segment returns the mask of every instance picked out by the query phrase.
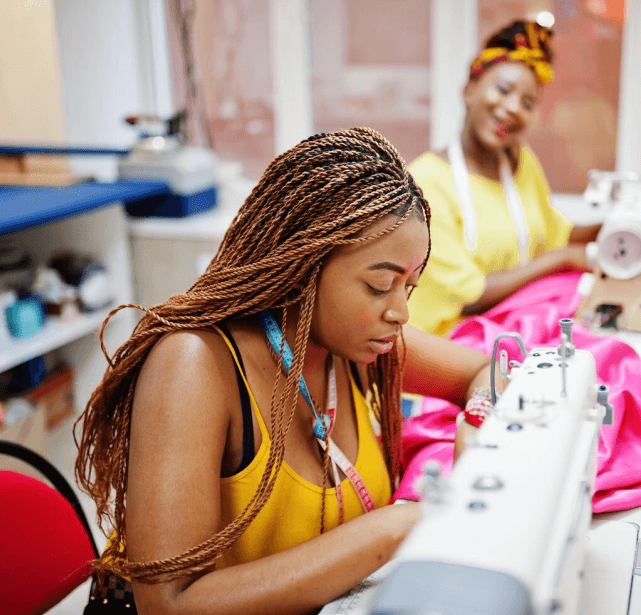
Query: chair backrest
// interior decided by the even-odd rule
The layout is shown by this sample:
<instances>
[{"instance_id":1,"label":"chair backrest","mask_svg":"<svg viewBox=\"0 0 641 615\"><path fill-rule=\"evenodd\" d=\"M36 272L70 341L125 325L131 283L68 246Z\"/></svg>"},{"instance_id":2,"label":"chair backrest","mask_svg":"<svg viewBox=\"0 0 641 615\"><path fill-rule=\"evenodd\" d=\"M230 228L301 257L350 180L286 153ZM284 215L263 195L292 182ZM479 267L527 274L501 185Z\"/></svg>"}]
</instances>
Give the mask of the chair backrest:
<instances>
[{"instance_id":1,"label":"chair backrest","mask_svg":"<svg viewBox=\"0 0 641 615\"><path fill-rule=\"evenodd\" d=\"M3 615L41 614L47 611L91 576L92 570L87 561L97 558L99 554L89 525L78 498L69 483L51 463L37 453L19 444L0 440L0 453L20 459L38 470L53 486L35 478L10 470L0 470L0 604Z\"/></svg>"}]
</instances>

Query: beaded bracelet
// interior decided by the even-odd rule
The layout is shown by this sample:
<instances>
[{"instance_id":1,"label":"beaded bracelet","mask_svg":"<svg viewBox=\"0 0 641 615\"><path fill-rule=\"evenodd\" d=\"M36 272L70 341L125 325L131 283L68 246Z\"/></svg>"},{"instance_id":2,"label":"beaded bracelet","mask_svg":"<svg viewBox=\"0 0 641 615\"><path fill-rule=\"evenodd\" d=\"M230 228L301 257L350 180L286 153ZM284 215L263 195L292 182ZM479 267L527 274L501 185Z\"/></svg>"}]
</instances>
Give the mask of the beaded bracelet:
<instances>
[{"instance_id":1,"label":"beaded bracelet","mask_svg":"<svg viewBox=\"0 0 641 615\"><path fill-rule=\"evenodd\" d=\"M470 398L467 402L464 411L464 417L467 422L477 427L480 427L484 421L487 415L493 406L491 400L490 389L486 387L487 388L476 388Z\"/></svg>"}]
</instances>

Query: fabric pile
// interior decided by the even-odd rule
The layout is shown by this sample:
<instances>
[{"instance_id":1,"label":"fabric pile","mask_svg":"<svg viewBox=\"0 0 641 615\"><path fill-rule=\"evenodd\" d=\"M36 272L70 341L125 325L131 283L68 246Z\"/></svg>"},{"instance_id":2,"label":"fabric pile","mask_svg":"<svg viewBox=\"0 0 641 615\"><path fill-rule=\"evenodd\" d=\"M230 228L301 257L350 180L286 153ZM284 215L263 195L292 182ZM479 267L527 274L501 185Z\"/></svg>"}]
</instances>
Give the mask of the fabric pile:
<instances>
[{"instance_id":1,"label":"fabric pile","mask_svg":"<svg viewBox=\"0 0 641 615\"><path fill-rule=\"evenodd\" d=\"M626 510L641 506L641 360L633 348L616 337L596 335L579 323L574 323L572 341L577 348L590 351L596 359L598 384L607 384L610 390L610 402L614 408L614 424L602 426L599 445L597 477L593 499L593 513ZM549 276L531 283L482 315L471 317L458 324L450 336L453 341L480 351L491 356L496 335L505 332L518 332L523 338L528 349L538 346L557 346L560 342L559 319L573 317L583 296L576 290L582 273L569 273ZM423 398L420 415L405 420L403 430L403 478L392 499L421 499L414 483L422 474L426 461L435 460L441 464L443 474L447 475L452 469L456 416L462 411L458 406L439 399ZM501 347L507 349L510 359L523 360L515 340L501 340Z\"/></svg>"}]
</instances>

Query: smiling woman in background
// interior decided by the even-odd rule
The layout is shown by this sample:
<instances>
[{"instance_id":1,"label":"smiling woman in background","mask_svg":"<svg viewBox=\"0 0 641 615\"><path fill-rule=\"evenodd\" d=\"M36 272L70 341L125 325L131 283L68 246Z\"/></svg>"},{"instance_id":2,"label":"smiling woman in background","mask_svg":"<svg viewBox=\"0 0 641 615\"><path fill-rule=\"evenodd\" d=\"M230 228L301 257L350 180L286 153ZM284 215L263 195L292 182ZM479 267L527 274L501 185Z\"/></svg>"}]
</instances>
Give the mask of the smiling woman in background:
<instances>
[{"instance_id":1,"label":"smiling woman in background","mask_svg":"<svg viewBox=\"0 0 641 615\"><path fill-rule=\"evenodd\" d=\"M432 211L432 254L410 303L412 325L444 336L465 316L482 313L530 282L546 275L572 269L588 269L584 244L595 239L599 226L575 227L550 204L549 188L539 161L524 141L525 134L537 117L541 89L553 79L551 31L534 22L516 21L490 37L483 50L471 63L469 79L464 91L466 113L462 134L443 152L423 154L408 169L430 200Z\"/></svg>"}]
</instances>

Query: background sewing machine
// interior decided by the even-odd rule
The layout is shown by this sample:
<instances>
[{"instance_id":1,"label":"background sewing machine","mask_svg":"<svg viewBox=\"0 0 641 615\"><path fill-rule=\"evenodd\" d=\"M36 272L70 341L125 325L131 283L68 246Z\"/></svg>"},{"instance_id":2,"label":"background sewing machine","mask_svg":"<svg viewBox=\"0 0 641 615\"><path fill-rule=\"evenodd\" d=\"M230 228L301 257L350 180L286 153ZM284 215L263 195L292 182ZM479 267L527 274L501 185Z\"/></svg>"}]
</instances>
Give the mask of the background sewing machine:
<instances>
[{"instance_id":1,"label":"background sewing machine","mask_svg":"<svg viewBox=\"0 0 641 615\"><path fill-rule=\"evenodd\" d=\"M641 609L641 589L632 585L637 561L638 525L622 521L612 521L590 530L592 492L595 478L597 446L602 423L612 420L607 388L596 383L595 360L589 352L574 348L571 341L571 319L562 319L562 342L559 347L537 348L527 352L517 333L497 336L494 355L501 337L516 337L526 358L520 363L508 360L506 351L501 351L501 373L509 382L485 422L445 480L436 465L427 467L422 490L424 515L396 553L392 561L353 592L326 606L320 615L346 614L393 615L548 615L621 615Z\"/></svg>"},{"instance_id":2,"label":"background sewing machine","mask_svg":"<svg viewBox=\"0 0 641 615\"><path fill-rule=\"evenodd\" d=\"M597 327L619 329L641 333L641 178L633 173L620 173L592 170L589 174L590 182L583 195L584 201L603 211L604 222L596 242L587 248L591 252L595 262L592 278L587 277L586 294L575 315L578 321L592 328Z\"/></svg>"}]
</instances>

